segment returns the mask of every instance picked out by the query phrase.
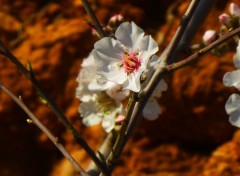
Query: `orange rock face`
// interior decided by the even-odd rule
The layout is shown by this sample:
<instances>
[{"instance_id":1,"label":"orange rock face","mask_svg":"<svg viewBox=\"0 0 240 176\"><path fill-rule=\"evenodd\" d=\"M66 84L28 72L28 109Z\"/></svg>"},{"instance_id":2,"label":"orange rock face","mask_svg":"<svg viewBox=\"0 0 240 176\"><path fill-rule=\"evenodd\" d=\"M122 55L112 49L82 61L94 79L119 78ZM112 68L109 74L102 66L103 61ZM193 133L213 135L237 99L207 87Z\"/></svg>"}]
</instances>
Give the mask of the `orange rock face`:
<instances>
[{"instance_id":1,"label":"orange rock face","mask_svg":"<svg viewBox=\"0 0 240 176\"><path fill-rule=\"evenodd\" d=\"M222 82L223 75L228 71L233 70L232 58L235 48L222 57L217 57L210 54L202 58L190 66L181 69L172 74L166 75L166 80L168 84L168 91L159 99L163 112L157 121L150 122L145 120L136 131L132 139L126 147L113 173L117 176L123 175L140 176L148 175L157 176L229 176L240 175L239 163L239 132L232 138L236 129L229 124L224 108L225 103L228 97L235 89L226 88ZM46 92L54 99L59 107L93 148L95 151L106 136L100 127L87 128L83 126L77 110L79 102L75 97L75 90L77 85L76 78L79 72L82 59L87 56L97 38L92 36L90 27L85 23L84 19L89 19L84 10L80 1L61 1L57 3L53 2L47 4L41 1L27 2L23 0L12 2L5 0L0 9L0 21L4 21L0 25L0 39L20 60L25 66L29 61L37 78ZM40 176L47 175L56 176L73 175L74 171L62 157L54 146L41 131L34 126L26 123L27 115L4 93L0 90L0 175L7 176ZM181 1L173 11L174 19L172 24L165 20L166 11L175 1L134 0L128 1L106 0L90 1L90 2L102 24L105 24L110 16L116 13L122 13L128 21L134 21L148 32L152 34L157 38L168 34L161 48L165 47L174 33L181 17L190 1ZM0 56L0 81L16 95L20 95L25 103L54 134L59 137L66 147L81 164L86 168L90 160L84 151L77 145L69 131L65 128L48 107L41 102L35 90L31 84L16 67L5 56ZM199 42L205 30L210 29L219 30L220 24L216 23L218 17L224 10L228 11L228 6L230 2L221 0L215 5L206 21L199 30L194 42ZM236 3L240 5L238 1L230 1Z\"/></svg>"}]
</instances>

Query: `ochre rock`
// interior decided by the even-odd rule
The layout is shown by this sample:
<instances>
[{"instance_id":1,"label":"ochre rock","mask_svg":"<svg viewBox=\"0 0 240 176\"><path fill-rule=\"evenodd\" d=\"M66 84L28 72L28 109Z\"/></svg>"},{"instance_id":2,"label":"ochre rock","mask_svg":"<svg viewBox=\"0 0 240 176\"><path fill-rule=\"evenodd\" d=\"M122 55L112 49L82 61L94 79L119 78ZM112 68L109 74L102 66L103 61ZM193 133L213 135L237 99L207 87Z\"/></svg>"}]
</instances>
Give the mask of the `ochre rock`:
<instances>
[{"instance_id":1,"label":"ochre rock","mask_svg":"<svg viewBox=\"0 0 240 176\"><path fill-rule=\"evenodd\" d=\"M193 176L230 176L239 174L239 131L232 140L235 129L228 122L228 117L225 112L224 105L229 95L237 90L225 87L222 82L223 75L228 71L235 69L232 63L234 48L229 53L219 58L210 54L202 58L191 66L183 68L172 74L166 75L166 80L168 84L168 89L159 100L162 107L162 113L158 120L151 122L145 120L136 131L134 136L125 149L123 154L112 175ZM97 38L92 36L90 28L84 21L85 18L90 19L86 14L81 3L74 1L65 1L47 4L40 1L28 2L20 0L13 3L7 0L0 11L0 19L5 19L4 25L0 25L1 39L20 60L25 66L29 61L37 78L45 91L49 94L66 116L95 150L99 147L105 136L100 125L89 129L83 126L77 110L79 102L75 97L75 90L77 85L76 78L79 72L82 59L87 56ZM0 90L0 136L1 144L0 175L29 176L58 175L62 173L70 175L73 171L44 134L34 126L26 123L27 115L4 93ZM163 0L159 1L133 0L129 1L102 0L90 2L102 24L107 22L110 16L116 13L123 13L128 21L134 21L155 36L160 32L169 32L163 47L169 42L178 24L181 17L190 1L181 1L175 12L175 20L170 31L164 15L173 1ZM47 106L42 103L32 85L12 63L5 56L0 56L0 78L2 83L12 91L15 95L20 96L27 105L39 118L60 140L85 168L90 159ZM222 13L227 2L226 12L230 2L221 0L216 5L199 32L194 42L199 42L205 30L213 28L218 29L215 25L218 15Z\"/></svg>"}]
</instances>

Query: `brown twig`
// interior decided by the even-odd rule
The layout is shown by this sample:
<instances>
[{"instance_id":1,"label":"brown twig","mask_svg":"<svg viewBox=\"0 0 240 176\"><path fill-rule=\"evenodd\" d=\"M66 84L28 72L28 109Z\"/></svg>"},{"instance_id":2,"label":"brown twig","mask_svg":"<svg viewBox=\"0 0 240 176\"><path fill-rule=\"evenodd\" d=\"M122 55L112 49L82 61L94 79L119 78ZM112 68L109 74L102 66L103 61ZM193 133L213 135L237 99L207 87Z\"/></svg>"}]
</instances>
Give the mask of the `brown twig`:
<instances>
[{"instance_id":1,"label":"brown twig","mask_svg":"<svg viewBox=\"0 0 240 176\"><path fill-rule=\"evenodd\" d=\"M95 154L95 153L83 138L79 135L77 131L73 126L67 119L65 116L57 106L55 103L41 87L40 84L33 74L32 70L27 70L19 61L9 50L5 48L1 41L0 42L0 54L4 55L5 56L13 62L22 72L31 82L36 89L40 95L42 97L46 100L49 107L56 115L61 121L64 125L73 135L78 144L83 147L83 148L93 160L100 169L107 175L109 175L108 169L107 168L99 159Z\"/></svg>"},{"instance_id":2,"label":"brown twig","mask_svg":"<svg viewBox=\"0 0 240 176\"><path fill-rule=\"evenodd\" d=\"M165 67L168 61L172 59L173 54L181 39L183 35L186 30L189 23L199 2L199 0L192 0L192 1L183 17L181 22L173 38L170 43L161 56L161 58L163 62L163 67L157 69L152 78L149 82L148 84L139 94L141 101L136 103L134 107L134 109L131 115L131 120L128 126L127 131L125 131L125 135L121 141L117 141L117 143L113 146L115 146L109 157L108 163L112 166L112 165L116 160L119 156L130 137L133 133L134 130L141 120L142 119L141 112L155 88L163 77L166 71ZM119 135L123 133L121 132L120 131Z\"/></svg>"},{"instance_id":3,"label":"brown twig","mask_svg":"<svg viewBox=\"0 0 240 176\"><path fill-rule=\"evenodd\" d=\"M31 120L30 124L31 123L34 123L41 131L47 135L47 136L52 142L59 150L69 161L76 170L78 174L83 176L87 176L87 174L84 170L77 162L68 152L64 147L58 140L58 138L54 136L46 126L40 122L36 116L30 111L24 103L20 100L12 93L1 83L0 84L0 88L12 98L22 109L28 115Z\"/></svg>"},{"instance_id":4,"label":"brown twig","mask_svg":"<svg viewBox=\"0 0 240 176\"><path fill-rule=\"evenodd\" d=\"M194 61L195 61L201 57L202 56L206 54L216 47L220 45L230 39L234 36L240 34L240 28L236 28L238 29L233 30L221 37L219 39L208 45L202 49L184 59L183 60L176 63L174 63L170 65L166 66L166 70L169 72L171 72L183 67L187 65L188 65Z\"/></svg>"},{"instance_id":5,"label":"brown twig","mask_svg":"<svg viewBox=\"0 0 240 176\"><path fill-rule=\"evenodd\" d=\"M96 30L98 33L101 39L102 38L104 37L107 36L102 27L101 26L100 22L99 21L96 16L87 0L81 0L84 7L89 16L90 16L93 23L96 29Z\"/></svg>"}]
</instances>

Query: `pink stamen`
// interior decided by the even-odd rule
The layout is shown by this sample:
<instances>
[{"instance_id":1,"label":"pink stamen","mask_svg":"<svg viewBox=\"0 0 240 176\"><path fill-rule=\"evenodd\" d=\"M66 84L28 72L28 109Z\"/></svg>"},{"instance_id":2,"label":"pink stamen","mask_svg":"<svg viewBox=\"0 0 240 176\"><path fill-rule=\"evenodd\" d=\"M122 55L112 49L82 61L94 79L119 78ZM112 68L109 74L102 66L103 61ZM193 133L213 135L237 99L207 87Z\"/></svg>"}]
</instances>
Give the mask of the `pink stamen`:
<instances>
[{"instance_id":1,"label":"pink stamen","mask_svg":"<svg viewBox=\"0 0 240 176\"><path fill-rule=\"evenodd\" d=\"M141 60L138 58L136 53L125 53L124 57L122 58L122 62L126 73L128 74L133 73L133 72L138 70L141 65Z\"/></svg>"}]
</instances>

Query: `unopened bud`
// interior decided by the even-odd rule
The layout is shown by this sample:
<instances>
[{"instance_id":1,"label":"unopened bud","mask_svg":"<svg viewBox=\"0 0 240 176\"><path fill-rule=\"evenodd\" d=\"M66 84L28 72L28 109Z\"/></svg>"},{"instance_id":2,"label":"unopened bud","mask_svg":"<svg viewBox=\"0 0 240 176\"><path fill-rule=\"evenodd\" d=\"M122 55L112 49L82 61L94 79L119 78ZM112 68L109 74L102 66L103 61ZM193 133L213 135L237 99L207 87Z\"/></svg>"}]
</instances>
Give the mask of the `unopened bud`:
<instances>
[{"instance_id":1,"label":"unopened bud","mask_svg":"<svg viewBox=\"0 0 240 176\"><path fill-rule=\"evenodd\" d=\"M219 18L220 23L226 26L230 26L230 23L231 19L229 15L225 13L224 13L220 15Z\"/></svg>"},{"instance_id":2,"label":"unopened bud","mask_svg":"<svg viewBox=\"0 0 240 176\"><path fill-rule=\"evenodd\" d=\"M240 9L235 3L231 3L229 8L230 14L234 17L240 17Z\"/></svg>"},{"instance_id":3,"label":"unopened bud","mask_svg":"<svg viewBox=\"0 0 240 176\"><path fill-rule=\"evenodd\" d=\"M126 116L122 115L118 115L116 119L116 122L123 122L125 120Z\"/></svg>"},{"instance_id":4,"label":"unopened bud","mask_svg":"<svg viewBox=\"0 0 240 176\"><path fill-rule=\"evenodd\" d=\"M120 25L123 21L124 19L122 15L121 14L117 14L113 16L109 19L109 21L108 25L113 28L118 27L118 25Z\"/></svg>"},{"instance_id":5,"label":"unopened bud","mask_svg":"<svg viewBox=\"0 0 240 176\"><path fill-rule=\"evenodd\" d=\"M203 41L205 45L206 43L206 45L211 43L215 40L217 36L216 31L212 30L209 30L205 32L203 36Z\"/></svg>"}]
</instances>

